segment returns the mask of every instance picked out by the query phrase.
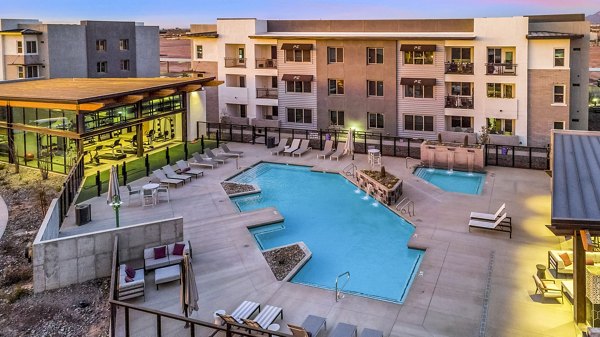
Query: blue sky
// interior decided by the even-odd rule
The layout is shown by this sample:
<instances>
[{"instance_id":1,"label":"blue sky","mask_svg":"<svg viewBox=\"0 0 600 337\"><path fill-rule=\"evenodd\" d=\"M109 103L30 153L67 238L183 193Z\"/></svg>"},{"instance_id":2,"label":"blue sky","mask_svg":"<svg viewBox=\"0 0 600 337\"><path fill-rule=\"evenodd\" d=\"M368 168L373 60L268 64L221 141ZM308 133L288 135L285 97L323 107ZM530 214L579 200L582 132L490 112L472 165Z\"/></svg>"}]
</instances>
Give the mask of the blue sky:
<instances>
[{"instance_id":1,"label":"blue sky","mask_svg":"<svg viewBox=\"0 0 600 337\"><path fill-rule=\"evenodd\" d=\"M139 21L163 27L188 27L190 23L210 23L221 17L253 17L267 19L389 19L412 18L454 18L477 17L512 16L536 14L573 13L583 13L587 15L600 11L600 0L458 0L446 1L420 0L416 1L384 0L371 1L359 0L305 0L301 1L281 0L52 0L27 0L25 1L4 1L0 6L0 18L38 18L45 22L77 22L81 20L104 20Z\"/></svg>"}]
</instances>

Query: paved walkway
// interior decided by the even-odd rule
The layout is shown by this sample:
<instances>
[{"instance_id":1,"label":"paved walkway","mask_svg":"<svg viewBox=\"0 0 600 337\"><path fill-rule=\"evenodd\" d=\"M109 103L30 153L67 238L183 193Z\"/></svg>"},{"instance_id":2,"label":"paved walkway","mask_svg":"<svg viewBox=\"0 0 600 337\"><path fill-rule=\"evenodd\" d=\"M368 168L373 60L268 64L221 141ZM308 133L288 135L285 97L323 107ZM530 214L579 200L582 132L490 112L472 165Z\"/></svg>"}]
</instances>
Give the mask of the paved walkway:
<instances>
[{"instance_id":1,"label":"paved walkway","mask_svg":"<svg viewBox=\"0 0 600 337\"><path fill-rule=\"evenodd\" d=\"M7 206L2 197L0 195L0 237L1 239L6 228L8 220L8 211Z\"/></svg>"},{"instance_id":2,"label":"paved walkway","mask_svg":"<svg viewBox=\"0 0 600 337\"><path fill-rule=\"evenodd\" d=\"M301 323L308 314L326 316L329 330L339 321L358 325L359 331L366 327L382 330L386 336L576 336L576 328L572 321L572 307L567 300L564 304L551 300L543 301L536 295L532 277L538 263L546 264L548 249L559 249L559 240L544 227L550 221L550 179L543 171L490 167L482 195L472 196L445 192L412 175L412 167L418 160L383 157L386 171L404 178L404 194L416 203L416 217L407 219L417 227L409 245L427 249L420 267L420 275L416 277L405 302L401 305L348 295L337 303L333 291L276 281L248 230L248 221L234 214L239 212L220 187L220 182L240 171L233 159L216 170L207 170L204 177L171 192L171 205L174 215L184 216L184 237L192 243L194 255L194 268L200 296L200 310L192 316L207 321L213 321L212 311L219 309L232 310L244 299L284 307L284 322ZM316 160L315 150L300 158L271 156L264 146L232 143L230 148L245 151L246 155L237 162L238 167L248 167L262 160L314 166L314 170L339 171L352 162L347 156L343 161ZM513 239L504 233L476 231L469 233L467 224L470 211L493 211L504 201L514 225ZM153 284L153 272L146 276L146 297L131 302L148 307L180 314L179 286L176 282L163 286L157 292ZM154 335L155 318L131 311L133 335ZM185 333L179 324L163 319L163 335L181 335ZM367 168L366 155L357 155L354 162L360 168ZM104 198L96 198L93 208L107 207ZM138 206L123 207L123 213L131 207L137 211ZM142 214L150 214L153 210L147 207ZM199 329L196 335L209 335Z\"/></svg>"}]
</instances>

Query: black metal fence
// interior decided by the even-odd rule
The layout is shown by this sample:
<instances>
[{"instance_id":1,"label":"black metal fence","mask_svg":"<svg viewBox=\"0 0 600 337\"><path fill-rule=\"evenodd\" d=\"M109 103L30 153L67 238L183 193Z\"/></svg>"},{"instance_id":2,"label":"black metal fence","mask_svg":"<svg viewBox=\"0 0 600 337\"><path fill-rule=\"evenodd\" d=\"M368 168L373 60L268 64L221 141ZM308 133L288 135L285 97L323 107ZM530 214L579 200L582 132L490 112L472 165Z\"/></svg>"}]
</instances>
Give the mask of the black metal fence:
<instances>
[{"instance_id":1,"label":"black metal fence","mask_svg":"<svg viewBox=\"0 0 600 337\"><path fill-rule=\"evenodd\" d=\"M519 168L543 170L550 170L550 147L507 146L501 145L488 144L485 148L485 152L484 156L485 160L485 165Z\"/></svg>"},{"instance_id":2,"label":"black metal fence","mask_svg":"<svg viewBox=\"0 0 600 337\"><path fill-rule=\"evenodd\" d=\"M73 201L84 179L84 157L80 156L75 163L68 174L63 185L58 197L59 213L59 222L61 226Z\"/></svg>"}]
</instances>

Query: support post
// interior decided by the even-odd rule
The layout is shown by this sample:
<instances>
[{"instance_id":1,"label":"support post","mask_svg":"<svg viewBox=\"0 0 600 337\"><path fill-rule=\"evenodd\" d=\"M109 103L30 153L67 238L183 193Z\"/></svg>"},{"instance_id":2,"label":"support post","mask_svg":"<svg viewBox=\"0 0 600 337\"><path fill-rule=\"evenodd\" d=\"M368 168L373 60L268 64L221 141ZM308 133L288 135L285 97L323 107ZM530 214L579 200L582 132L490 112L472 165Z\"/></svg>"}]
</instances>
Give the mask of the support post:
<instances>
[{"instance_id":1,"label":"support post","mask_svg":"<svg viewBox=\"0 0 600 337\"><path fill-rule=\"evenodd\" d=\"M252 144L255 144L256 132L256 128L253 124L252 129Z\"/></svg>"},{"instance_id":2,"label":"support post","mask_svg":"<svg viewBox=\"0 0 600 337\"><path fill-rule=\"evenodd\" d=\"M515 165L515 155L516 157L515 151L515 147L513 144L512 149L512 166L514 169Z\"/></svg>"},{"instance_id":3,"label":"support post","mask_svg":"<svg viewBox=\"0 0 600 337\"><path fill-rule=\"evenodd\" d=\"M145 162L146 176L149 176L150 172L150 167L148 154L146 154L145 157Z\"/></svg>"},{"instance_id":4,"label":"support post","mask_svg":"<svg viewBox=\"0 0 600 337\"><path fill-rule=\"evenodd\" d=\"M319 148L322 152L323 148L323 136L322 129L319 129Z\"/></svg>"},{"instance_id":5,"label":"support post","mask_svg":"<svg viewBox=\"0 0 600 337\"><path fill-rule=\"evenodd\" d=\"M397 154L396 145L396 137L394 137L393 140L393 155L395 158Z\"/></svg>"},{"instance_id":6,"label":"support post","mask_svg":"<svg viewBox=\"0 0 600 337\"><path fill-rule=\"evenodd\" d=\"M123 162L121 169L122 170L123 182L124 185L127 185L127 173L126 162Z\"/></svg>"},{"instance_id":7,"label":"support post","mask_svg":"<svg viewBox=\"0 0 600 337\"><path fill-rule=\"evenodd\" d=\"M205 148L204 135L202 135L201 138L201 153L204 154Z\"/></svg>"},{"instance_id":8,"label":"support post","mask_svg":"<svg viewBox=\"0 0 600 337\"><path fill-rule=\"evenodd\" d=\"M586 239L581 236L581 231L575 228L573 238L573 287L574 306L573 310L574 316L575 323L585 323L586 321L586 254L584 249L582 240Z\"/></svg>"},{"instance_id":9,"label":"support post","mask_svg":"<svg viewBox=\"0 0 600 337\"><path fill-rule=\"evenodd\" d=\"M188 142L187 139L184 143L184 160L187 160L189 158L188 147Z\"/></svg>"},{"instance_id":10,"label":"support post","mask_svg":"<svg viewBox=\"0 0 600 337\"><path fill-rule=\"evenodd\" d=\"M102 191L102 187L100 175L100 171L97 171L96 177L97 195L98 196L100 196Z\"/></svg>"},{"instance_id":11,"label":"support post","mask_svg":"<svg viewBox=\"0 0 600 337\"><path fill-rule=\"evenodd\" d=\"M165 153L166 165L170 165L170 159L169 148L167 145Z\"/></svg>"}]
</instances>

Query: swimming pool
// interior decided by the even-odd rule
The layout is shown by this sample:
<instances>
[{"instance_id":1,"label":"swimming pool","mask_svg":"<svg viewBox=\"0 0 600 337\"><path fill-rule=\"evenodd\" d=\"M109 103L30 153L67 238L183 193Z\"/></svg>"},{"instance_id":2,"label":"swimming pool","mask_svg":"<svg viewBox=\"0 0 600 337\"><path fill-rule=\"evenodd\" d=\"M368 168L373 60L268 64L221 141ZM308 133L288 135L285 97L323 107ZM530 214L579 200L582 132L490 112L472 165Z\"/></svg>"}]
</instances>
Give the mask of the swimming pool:
<instances>
[{"instance_id":1,"label":"swimming pool","mask_svg":"<svg viewBox=\"0 0 600 337\"><path fill-rule=\"evenodd\" d=\"M282 223L254 228L250 230L262 250L303 241L312 252L312 257L294 277L291 282L334 290L336 277L349 270L351 276L344 292L399 303L403 302L422 258L423 250L408 249L407 244L414 231L413 226L361 191L339 174L313 172L307 167L266 163L262 163L229 180L235 182L258 184L262 193L232 199L242 211L274 206L279 210L286 220Z\"/></svg>"},{"instance_id":2,"label":"swimming pool","mask_svg":"<svg viewBox=\"0 0 600 337\"><path fill-rule=\"evenodd\" d=\"M486 175L483 173L477 173L475 172L471 173L460 171L419 167L414 172L415 175L446 191L477 195L482 193Z\"/></svg>"}]
</instances>

